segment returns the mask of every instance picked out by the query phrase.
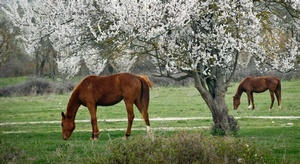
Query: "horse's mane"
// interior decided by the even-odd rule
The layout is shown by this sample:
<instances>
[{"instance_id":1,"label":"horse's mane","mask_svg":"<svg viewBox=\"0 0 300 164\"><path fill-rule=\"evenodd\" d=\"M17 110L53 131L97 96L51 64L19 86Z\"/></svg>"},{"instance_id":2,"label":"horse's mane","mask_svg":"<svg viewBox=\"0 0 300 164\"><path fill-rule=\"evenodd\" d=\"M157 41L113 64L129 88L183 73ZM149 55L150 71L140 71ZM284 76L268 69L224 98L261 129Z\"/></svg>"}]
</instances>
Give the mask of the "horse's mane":
<instances>
[{"instance_id":1,"label":"horse's mane","mask_svg":"<svg viewBox=\"0 0 300 164\"><path fill-rule=\"evenodd\" d=\"M143 75L137 75L140 77L145 80L150 88L152 88L153 84L152 81L147 77L149 76Z\"/></svg>"},{"instance_id":2,"label":"horse's mane","mask_svg":"<svg viewBox=\"0 0 300 164\"><path fill-rule=\"evenodd\" d=\"M77 89L77 87L78 89L80 85L83 81L84 80L88 77L86 77L80 81L77 85L75 85L72 92L74 93Z\"/></svg>"}]
</instances>

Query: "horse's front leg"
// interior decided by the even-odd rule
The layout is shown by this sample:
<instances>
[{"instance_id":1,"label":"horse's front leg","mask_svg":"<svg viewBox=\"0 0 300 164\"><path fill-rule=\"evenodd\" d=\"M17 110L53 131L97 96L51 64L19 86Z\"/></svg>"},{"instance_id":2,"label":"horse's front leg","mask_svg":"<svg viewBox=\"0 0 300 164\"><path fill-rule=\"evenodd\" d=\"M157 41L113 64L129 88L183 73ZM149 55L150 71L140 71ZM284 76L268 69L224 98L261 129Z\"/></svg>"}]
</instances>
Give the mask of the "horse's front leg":
<instances>
[{"instance_id":1,"label":"horse's front leg","mask_svg":"<svg viewBox=\"0 0 300 164\"><path fill-rule=\"evenodd\" d=\"M128 123L126 133L124 137L123 138L125 141L131 134L131 130L134 118L133 105L133 103L126 103L125 101L126 105L127 115L128 119Z\"/></svg>"},{"instance_id":2,"label":"horse's front leg","mask_svg":"<svg viewBox=\"0 0 300 164\"><path fill-rule=\"evenodd\" d=\"M92 105L88 106L88 108L90 113L91 119L92 131L92 135L91 140L98 140L99 134L100 134L97 123L96 111L97 111L96 105Z\"/></svg>"},{"instance_id":3,"label":"horse's front leg","mask_svg":"<svg viewBox=\"0 0 300 164\"><path fill-rule=\"evenodd\" d=\"M251 97L251 93L249 92L245 92L247 93L248 103L248 110L252 108L252 105L249 103L252 101Z\"/></svg>"},{"instance_id":4,"label":"horse's front leg","mask_svg":"<svg viewBox=\"0 0 300 164\"><path fill-rule=\"evenodd\" d=\"M253 111L255 108L254 101L253 92L251 92L251 94L249 95L251 95L252 109ZM251 106L250 107L251 109Z\"/></svg>"}]
</instances>

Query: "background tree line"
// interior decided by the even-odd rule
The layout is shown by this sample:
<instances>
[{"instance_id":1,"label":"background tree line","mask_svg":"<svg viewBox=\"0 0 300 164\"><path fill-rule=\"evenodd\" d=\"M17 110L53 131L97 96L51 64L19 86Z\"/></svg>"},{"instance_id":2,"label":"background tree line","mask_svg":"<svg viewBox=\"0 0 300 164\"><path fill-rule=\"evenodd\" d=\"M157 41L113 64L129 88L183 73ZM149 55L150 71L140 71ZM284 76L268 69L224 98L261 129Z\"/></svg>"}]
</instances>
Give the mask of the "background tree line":
<instances>
[{"instance_id":1,"label":"background tree line","mask_svg":"<svg viewBox=\"0 0 300 164\"><path fill-rule=\"evenodd\" d=\"M22 33L19 26L14 25L5 12L1 9L0 13L1 19L1 23L0 27L1 33L0 42L1 40L0 49L1 58L0 63L1 77L21 76L28 75L55 77L59 76L58 66L55 59L59 57L51 42L48 37L40 37L38 42L39 46L35 50L34 55L30 55L25 51L26 43L22 37ZM274 11L275 14L281 14L281 17L285 17L289 21L299 17L298 11L288 6L288 3L284 2L267 1L259 5L261 9L266 8L261 14L266 23L272 24L269 19L270 15L270 11ZM108 62L104 72L108 74L127 71L130 69L134 72L149 72L149 68L153 67L153 65L148 65L140 70L142 62L135 63L136 60L133 61L132 68L123 69L124 68L115 68L119 65L112 63L114 62L126 59L129 56L123 56L124 59L118 59L114 57ZM253 57L251 62L246 63L248 68L240 67L236 76L235 80L239 80L240 78L250 74L255 75L259 75L265 72L260 69L256 69L257 65L253 61ZM103 56L103 52L108 53L115 51L114 46L104 42L93 46L100 47L101 51L97 51L101 57L100 52ZM297 71L281 73L277 71L272 71L268 73L288 79L294 78L298 78L298 73ZM286 40L289 35L300 35L291 27L287 26L284 31L281 32L280 40ZM82 66L78 74L81 75L86 75L91 73L85 65L85 63L81 61ZM246 58L250 55L246 53L240 59L241 61L250 60ZM11 3L4 1L0 5L5 8ZM264 30L271 32L272 26L266 24L267 28ZM84 40L93 40L90 35ZM17 9L22 13L22 6ZM85 33L87 34L91 32L86 29ZM279 25L285 26L286 25L279 22ZM142 58L138 60L147 60L147 58ZM270 42L266 39L267 44L271 44ZM87 1L84 3L90 3L93 1ZM299 64L299 58L297 55L297 61ZM42 3L37 0L37 4ZM282 10L284 7L286 11ZM102 72L99 70L98 74ZM284 47L284 45L279 46ZM284 44L284 42L280 43Z\"/></svg>"}]
</instances>

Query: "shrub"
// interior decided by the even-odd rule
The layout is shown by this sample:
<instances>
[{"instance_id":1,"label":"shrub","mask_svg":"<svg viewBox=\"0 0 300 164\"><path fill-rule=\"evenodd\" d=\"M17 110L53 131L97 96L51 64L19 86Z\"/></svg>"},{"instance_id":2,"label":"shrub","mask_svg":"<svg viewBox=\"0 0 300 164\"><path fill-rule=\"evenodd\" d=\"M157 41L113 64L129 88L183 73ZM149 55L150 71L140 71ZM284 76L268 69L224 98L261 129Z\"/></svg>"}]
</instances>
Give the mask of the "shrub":
<instances>
[{"instance_id":1,"label":"shrub","mask_svg":"<svg viewBox=\"0 0 300 164\"><path fill-rule=\"evenodd\" d=\"M73 84L69 83L55 83L49 80L41 79L33 79L24 83L11 86L0 89L0 96L2 97L15 96L19 96L38 95L48 94L52 93L57 94L61 94L72 91L73 87L74 87Z\"/></svg>"},{"instance_id":2,"label":"shrub","mask_svg":"<svg viewBox=\"0 0 300 164\"><path fill-rule=\"evenodd\" d=\"M98 159L95 159L94 163L172 163L264 163L267 155L258 150L253 143L230 137L223 137L207 136L194 132L189 133L187 132L180 132L168 137L156 136L153 141L149 137L137 136L128 139L126 142L122 141L112 141L108 144L105 152L101 152Z\"/></svg>"}]
</instances>

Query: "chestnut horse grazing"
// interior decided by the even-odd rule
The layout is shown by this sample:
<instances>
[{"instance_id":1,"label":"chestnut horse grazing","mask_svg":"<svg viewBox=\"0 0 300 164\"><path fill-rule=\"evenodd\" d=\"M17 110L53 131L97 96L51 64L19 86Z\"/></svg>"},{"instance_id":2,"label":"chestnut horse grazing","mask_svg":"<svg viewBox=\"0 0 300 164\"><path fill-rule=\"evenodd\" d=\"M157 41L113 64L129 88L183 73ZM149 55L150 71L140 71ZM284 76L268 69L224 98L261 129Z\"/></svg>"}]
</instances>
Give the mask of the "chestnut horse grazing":
<instances>
[{"instance_id":1,"label":"chestnut horse grazing","mask_svg":"<svg viewBox=\"0 0 300 164\"><path fill-rule=\"evenodd\" d=\"M147 76L139 76L128 73L121 73L109 76L89 76L83 79L74 89L72 93L67 106L66 113L62 112L62 120L61 124L62 128L62 139L66 140L69 139L72 133L75 128L75 122L74 122L76 114L80 105L86 106L90 112L92 128L92 140L97 140L100 133L98 129L97 120L96 116L97 106L108 106L113 105L118 103L122 100L124 100L127 112L128 121L127 130L124 139L131 135L131 129L134 117L133 104L135 104L138 109L141 113L145 121L148 134L150 131L150 124L148 115L149 97L149 87L152 87L152 83Z\"/></svg>"},{"instance_id":2,"label":"chestnut horse grazing","mask_svg":"<svg viewBox=\"0 0 300 164\"><path fill-rule=\"evenodd\" d=\"M248 109L255 109L254 101L253 97L253 93L260 93L264 92L269 89L271 100L270 110L272 109L275 98L274 97L274 92L275 94L278 102L279 110L281 107L281 83L279 79L275 77L270 76L266 76L256 77L249 76L244 78L244 79L239 85L235 95L233 97L233 105L235 110L237 109L240 104L240 98L243 92L247 92L248 102ZM252 104L252 106L251 107L250 100Z\"/></svg>"}]
</instances>

